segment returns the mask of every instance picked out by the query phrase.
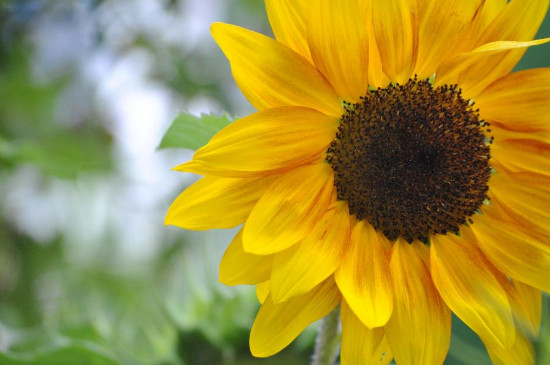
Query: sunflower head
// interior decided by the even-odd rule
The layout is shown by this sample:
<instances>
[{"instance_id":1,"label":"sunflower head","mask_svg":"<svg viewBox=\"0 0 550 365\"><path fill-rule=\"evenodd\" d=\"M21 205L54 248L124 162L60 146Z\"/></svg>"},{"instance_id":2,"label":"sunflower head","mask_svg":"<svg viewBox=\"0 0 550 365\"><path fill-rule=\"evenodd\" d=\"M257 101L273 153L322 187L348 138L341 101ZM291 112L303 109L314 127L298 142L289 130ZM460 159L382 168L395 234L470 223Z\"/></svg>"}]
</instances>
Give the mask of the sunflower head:
<instances>
[{"instance_id":1,"label":"sunflower head","mask_svg":"<svg viewBox=\"0 0 550 365\"><path fill-rule=\"evenodd\" d=\"M224 255L220 267L220 279L224 284L256 284L261 307L251 331L250 346L254 356L270 356L288 345L305 327L339 307L342 329L341 364L387 364L394 359L397 365L442 364L449 348L452 312L481 337L494 364L527 365L535 362L530 338L538 334L541 311L541 290L550 292L550 191L550 68L511 72L527 47L549 42L550 39L532 40L548 9L549 0L422 0L314 0L265 0L275 39L236 26L219 23L212 25L213 36L229 60L236 83L258 112L227 125L178 170L197 173L205 176L181 194L169 209L165 223L193 229L242 227Z\"/></svg>"}]
</instances>

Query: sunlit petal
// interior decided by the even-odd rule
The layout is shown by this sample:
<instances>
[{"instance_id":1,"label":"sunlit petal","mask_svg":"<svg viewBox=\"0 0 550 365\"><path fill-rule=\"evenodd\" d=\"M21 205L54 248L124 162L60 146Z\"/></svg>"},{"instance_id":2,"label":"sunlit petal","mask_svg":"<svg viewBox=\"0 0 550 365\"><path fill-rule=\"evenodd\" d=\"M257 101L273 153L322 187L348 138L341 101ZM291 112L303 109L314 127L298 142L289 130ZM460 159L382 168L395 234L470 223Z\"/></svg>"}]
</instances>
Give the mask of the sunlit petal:
<instances>
[{"instance_id":1,"label":"sunlit petal","mask_svg":"<svg viewBox=\"0 0 550 365\"><path fill-rule=\"evenodd\" d=\"M241 229L226 250L220 263L219 274L219 281L227 285L252 284L258 284L268 280L270 276L273 258L272 256L264 256L247 253L243 250L242 241L242 229Z\"/></svg>"},{"instance_id":2,"label":"sunlit petal","mask_svg":"<svg viewBox=\"0 0 550 365\"><path fill-rule=\"evenodd\" d=\"M413 75L413 71L416 63L418 42L418 16L416 6L416 1L410 0L387 0L385 1L372 1L372 19L376 40L381 58L383 69L386 74L393 82L404 83Z\"/></svg>"},{"instance_id":3,"label":"sunlit petal","mask_svg":"<svg viewBox=\"0 0 550 365\"><path fill-rule=\"evenodd\" d=\"M197 151L189 165L195 166L191 172L232 177L249 176L253 177L270 175L286 171L292 168L314 162L319 159L335 136L338 123L336 118L327 116L315 110L301 107L280 107L259 112L238 120L229 125L213 137L208 144ZM177 168L186 171L186 164Z\"/></svg>"},{"instance_id":4,"label":"sunlit petal","mask_svg":"<svg viewBox=\"0 0 550 365\"><path fill-rule=\"evenodd\" d=\"M289 48L263 35L235 26L221 23L217 23L212 26L212 35L230 61L234 77L242 92L255 107L262 110L280 106L290 105L309 107L330 115L337 116L341 115L340 101L333 89L319 72L304 58Z\"/></svg>"},{"instance_id":5,"label":"sunlit petal","mask_svg":"<svg viewBox=\"0 0 550 365\"><path fill-rule=\"evenodd\" d=\"M299 296L294 297L284 302L276 304L272 301L271 296L268 296L257 314L250 336L250 349L253 355L257 357L267 357L281 350L289 344L311 323L325 316L333 310L338 304L341 298L340 294L333 279L329 278L307 293Z\"/></svg>"},{"instance_id":6,"label":"sunlit petal","mask_svg":"<svg viewBox=\"0 0 550 365\"><path fill-rule=\"evenodd\" d=\"M434 238L431 247L431 271L434 284L450 309L465 323L478 334L490 339L504 347L511 347L515 337L515 329L513 321L511 308L505 288L510 285L505 276L493 267L478 248L473 235L468 228L463 228L459 237L453 234L442 235Z\"/></svg>"},{"instance_id":7,"label":"sunlit petal","mask_svg":"<svg viewBox=\"0 0 550 365\"><path fill-rule=\"evenodd\" d=\"M389 254L386 250L385 237L380 237L373 227L365 221L360 221L353 229L349 247L335 275L337 284L349 306L365 325L370 328L384 326L390 317L393 307L393 300L389 261Z\"/></svg>"},{"instance_id":8,"label":"sunlit petal","mask_svg":"<svg viewBox=\"0 0 550 365\"><path fill-rule=\"evenodd\" d=\"M313 0L308 19L308 38L313 60L316 66L330 82L340 97L349 102L359 102L359 97L365 94L368 88L368 72L369 50L367 26L357 27L364 22L366 15L363 11L367 9L359 5L357 0Z\"/></svg>"},{"instance_id":9,"label":"sunlit petal","mask_svg":"<svg viewBox=\"0 0 550 365\"><path fill-rule=\"evenodd\" d=\"M204 177L192 185L179 195L169 208L165 220L165 224L178 226L187 229L201 230L219 228L232 228L244 222L257 202L274 180L270 178L258 178L254 179L232 178Z\"/></svg>"},{"instance_id":10,"label":"sunlit petal","mask_svg":"<svg viewBox=\"0 0 550 365\"><path fill-rule=\"evenodd\" d=\"M394 308L393 313L386 327L386 336L397 364L402 365L411 365L426 364L441 365L445 359L450 344L451 326L451 320L450 311L439 295L438 291L433 285L429 270L424 259L422 244L418 242L409 243L399 238L394 246L390 265L394 290Z\"/></svg>"},{"instance_id":11,"label":"sunlit petal","mask_svg":"<svg viewBox=\"0 0 550 365\"><path fill-rule=\"evenodd\" d=\"M349 307L344 299L341 305L342 338L341 361L342 365L368 364L385 365L392 361L391 351L384 336L384 329L381 327L370 329L364 325Z\"/></svg>"},{"instance_id":12,"label":"sunlit petal","mask_svg":"<svg viewBox=\"0 0 550 365\"><path fill-rule=\"evenodd\" d=\"M244 227L243 240L244 249L248 252L263 255L281 251L291 246L306 237L319 219L325 214L332 197L333 185L332 172L328 164L322 163L298 168L279 177L266 191L254 207Z\"/></svg>"},{"instance_id":13,"label":"sunlit petal","mask_svg":"<svg viewBox=\"0 0 550 365\"><path fill-rule=\"evenodd\" d=\"M295 51L310 61L311 57L306 35L306 17L308 9L308 0L265 0L266 11L274 34L277 40Z\"/></svg>"},{"instance_id":14,"label":"sunlit petal","mask_svg":"<svg viewBox=\"0 0 550 365\"><path fill-rule=\"evenodd\" d=\"M310 233L300 242L288 249L274 255L273 271L271 276L272 296L275 303L280 302L297 295L305 293L324 280L336 270L349 243L350 235L350 220L346 205L342 203L337 203L317 222Z\"/></svg>"}]
</instances>

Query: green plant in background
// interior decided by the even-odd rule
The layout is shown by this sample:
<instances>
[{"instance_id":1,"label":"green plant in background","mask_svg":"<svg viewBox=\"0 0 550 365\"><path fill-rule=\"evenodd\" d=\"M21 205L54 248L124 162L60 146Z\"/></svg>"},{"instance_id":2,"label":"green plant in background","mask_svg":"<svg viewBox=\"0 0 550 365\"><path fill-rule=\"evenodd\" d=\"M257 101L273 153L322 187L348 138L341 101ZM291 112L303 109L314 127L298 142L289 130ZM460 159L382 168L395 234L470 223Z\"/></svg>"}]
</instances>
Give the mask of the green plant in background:
<instances>
[{"instance_id":1,"label":"green plant in background","mask_svg":"<svg viewBox=\"0 0 550 365\"><path fill-rule=\"evenodd\" d=\"M118 152L124 149L118 136L119 122L106 112L106 102L100 103L104 85L83 82L83 70L99 56L114 53L119 59L132 58L134 52L156 58L159 66L148 76L170 93L178 93L189 99L204 96L221 100L226 106L228 98L219 80L204 82L190 76L192 65L204 65L209 50L188 51L154 41L154 30L124 29L121 34L130 38L122 50L110 32L118 20L108 23L108 17L125 8L136 9L135 4L120 2L80 2L7 1L0 5L2 24L0 42L0 302L0 364L245 364L250 358L247 347L247 332L257 308L252 291L227 292L216 284L215 262L219 260L219 249L202 249L201 241L219 239L214 235L176 237L165 230L161 222L169 199L161 200L145 216L155 218L160 239L152 239L155 247L149 256L136 262L121 245L121 234L129 214L117 218L121 201L136 213L128 190L135 189L123 171L132 160ZM48 38L43 45L37 43L38 32L48 32L68 25L68 34L79 34L78 23L97 22L90 38L64 44L64 33ZM211 117L208 129L191 126L189 143L201 144L230 120ZM159 5L157 17L165 17L190 3L185 1L171 1ZM259 6L253 2L238 2L230 11L246 15ZM176 140L165 139L160 147L193 148L179 134ZM308 355L299 351L283 355L287 364L301 364ZM44 55L43 47L56 50L52 74L42 72L51 54ZM81 49L81 43L90 44L84 58L74 63L74 55L66 49ZM158 154L170 159L172 151L155 152L161 136L152 140L151 156ZM132 226L132 230L147 234L143 226ZM105 217L113 222L100 228ZM167 195L173 195L172 187L165 187ZM150 199L148 190L140 199ZM189 125L183 125L183 134ZM131 247L130 252L141 248Z\"/></svg>"}]
</instances>

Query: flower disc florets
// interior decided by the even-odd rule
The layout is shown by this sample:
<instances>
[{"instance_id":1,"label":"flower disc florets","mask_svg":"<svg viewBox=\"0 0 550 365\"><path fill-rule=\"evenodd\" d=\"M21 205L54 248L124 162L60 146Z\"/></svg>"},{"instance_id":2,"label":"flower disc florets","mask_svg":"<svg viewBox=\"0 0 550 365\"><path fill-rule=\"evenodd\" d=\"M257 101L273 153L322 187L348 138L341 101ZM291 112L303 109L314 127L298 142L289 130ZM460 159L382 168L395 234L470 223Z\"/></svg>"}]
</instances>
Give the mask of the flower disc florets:
<instances>
[{"instance_id":1,"label":"flower disc florets","mask_svg":"<svg viewBox=\"0 0 550 365\"><path fill-rule=\"evenodd\" d=\"M386 88L369 91L358 104L346 104L337 134L327 151L327 159L335 173L335 186L340 200L347 201L350 213L360 220L365 219L390 240L400 237L410 242L417 239L427 244L431 235L457 231L478 209L487 197L488 181L491 173L489 140L486 136L488 124L479 118L478 111L473 108L473 103L462 98L460 89L455 86L433 87L430 82L411 79L404 85L391 85Z\"/></svg>"}]
</instances>

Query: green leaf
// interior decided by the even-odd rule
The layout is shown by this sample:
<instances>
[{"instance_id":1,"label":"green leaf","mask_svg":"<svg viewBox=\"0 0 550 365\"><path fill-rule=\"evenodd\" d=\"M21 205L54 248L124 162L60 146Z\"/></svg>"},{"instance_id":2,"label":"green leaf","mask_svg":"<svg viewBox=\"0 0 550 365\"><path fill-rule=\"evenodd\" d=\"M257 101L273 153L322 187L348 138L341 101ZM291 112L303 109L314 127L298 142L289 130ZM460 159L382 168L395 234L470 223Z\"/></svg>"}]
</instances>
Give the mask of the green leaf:
<instances>
[{"instance_id":1,"label":"green leaf","mask_svg":"<svg viewBox=\"0 0 550 365\"><path fill-rule=\"evenodd\" d=\"M71 341L59 346L38 350L33 353L18 354L8 353L0 353L0 364L7 365L49 365L53 364L60 365L71 365L75 364L84 365L121 365L122 363L117 360L107 352L102 349L98 346L84 341Z\"/></svg>"},{"instance_id":2,"label":"green leaf","mask_svg":"<svg viewBox=\"0 0 550 365\"><path fill-rule=\"evenodd\" d=\"M198 117L188 113L184 113L179 115L172 123L165 134L158 148L160 149L167 148L178 148L197 149L204 145L219 131L232 122L232 118L228 114L224 113L222 115L204 114Z\"/></svg>"}]
</instances>

